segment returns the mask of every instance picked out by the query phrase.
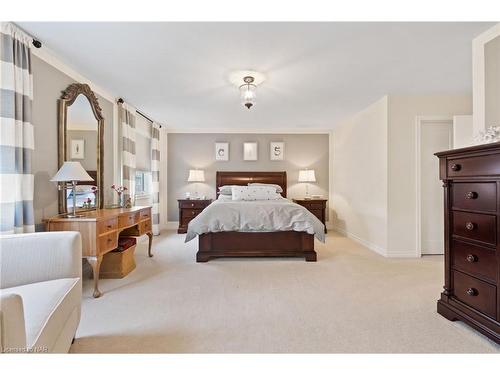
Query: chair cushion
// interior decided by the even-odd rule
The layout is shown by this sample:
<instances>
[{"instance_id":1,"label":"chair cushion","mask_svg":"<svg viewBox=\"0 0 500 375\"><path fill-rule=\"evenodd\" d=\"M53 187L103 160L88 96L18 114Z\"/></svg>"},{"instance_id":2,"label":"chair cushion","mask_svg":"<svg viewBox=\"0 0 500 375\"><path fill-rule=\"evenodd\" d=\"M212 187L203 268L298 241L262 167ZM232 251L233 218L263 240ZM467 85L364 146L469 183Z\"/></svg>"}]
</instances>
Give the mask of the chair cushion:
<instances>
[{"instance_id":1,"label":"chair cushion","mask_svg":"<svg viewBox=\"0 0 500 375\"><path fill-rule=\"evenodd\" d=\"M78 310L78 319L80 315L81 291L81 282L79 278L65 278L30 284L4 289L3 288L2 293L12 293L19 294L23 301L25 320L27 347L34 351L47 352L51 352L60 335L63 330L68 319L77 308ZM71 343L72 336L68 339Z\"/></svg>"}]
</instances>

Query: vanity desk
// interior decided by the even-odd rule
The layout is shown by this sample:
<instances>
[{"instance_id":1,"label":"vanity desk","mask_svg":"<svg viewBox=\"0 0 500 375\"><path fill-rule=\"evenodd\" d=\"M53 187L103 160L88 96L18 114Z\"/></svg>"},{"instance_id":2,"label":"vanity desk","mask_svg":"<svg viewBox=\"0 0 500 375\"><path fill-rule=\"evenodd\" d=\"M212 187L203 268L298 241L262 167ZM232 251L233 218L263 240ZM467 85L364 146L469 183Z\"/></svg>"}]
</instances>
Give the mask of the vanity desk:
<instances>
[{"instance_id":1,"label":"vanity desk","mask_svg":"<svg viewBox=\"0 0 500 375\"><path fill-rule=\"evenodd\" d=\"M100 265L104 254L105 254L117 248L119 235L136 236L148 235L149 239L148 255L152 258L152 232L151 207L143 206L136 206L129 208L113 208L79 212L80 217L72 218L65 217L65 215L59 215L46 220L46 227L48 231L75 231L80 232L82 239L82 256L88 260L93 269L94 289L93 297L97 298L101 296L98 286Z\"/></svg>"}]
</instances>

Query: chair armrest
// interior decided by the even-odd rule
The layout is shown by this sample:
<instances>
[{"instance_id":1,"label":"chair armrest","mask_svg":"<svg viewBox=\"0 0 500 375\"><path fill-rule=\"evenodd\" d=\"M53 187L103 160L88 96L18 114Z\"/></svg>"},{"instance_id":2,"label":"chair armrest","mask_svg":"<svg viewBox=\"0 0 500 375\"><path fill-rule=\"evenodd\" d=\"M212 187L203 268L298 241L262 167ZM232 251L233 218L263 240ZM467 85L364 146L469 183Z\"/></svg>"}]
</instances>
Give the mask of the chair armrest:
<instances>
[{"instance_id":1,"label":"chair armrest","mask_svg":"<svg viewBox=\"0 0 500 375\"><path fill-rule=\"evenodd\" d=\"M17 294L2 294L0 290L0 352L14 353L17 352L24 352L26 345L26 336L24 315L23 304L21 296Z\"/></svg>"},{"instance_id":2,"label":"chair armrest","mask_svg":"<svg viewBox=\"0 0 500 375\"><path fill-rule=\"evenodd\" d=\"M72 278L81 277L82 271L82 246L80 232L46 232L0 236L0 289L63 278Z\"/></svg>"}]
</instances>

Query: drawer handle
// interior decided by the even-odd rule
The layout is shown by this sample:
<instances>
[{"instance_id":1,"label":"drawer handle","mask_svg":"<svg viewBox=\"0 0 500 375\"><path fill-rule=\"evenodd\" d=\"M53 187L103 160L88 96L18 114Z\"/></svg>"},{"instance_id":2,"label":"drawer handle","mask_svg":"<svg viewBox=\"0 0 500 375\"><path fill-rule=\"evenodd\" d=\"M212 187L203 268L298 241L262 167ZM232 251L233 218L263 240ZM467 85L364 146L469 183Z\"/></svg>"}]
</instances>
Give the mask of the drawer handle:
<instances>
[{"instance_id":1,"label":"drawer handle","mask_svg":"<svg viewBox=\"0 0 500 375\"><path fill-rule=\"evenodd\" d=\"M477 290L474 288L469 288L466 290L466 294L470 296L477 296L478 294Z\"/></svg>"},{"instance_id":2,"label":"drawer handle","mask_svg":"<svg viewBox=\"0 0 500 375\"><path fill-rule=\"evenodd\" d=\"M459 164L452 164L451 166L451 170L454 171L459 171L461 169L461 165Z\"/></svg>"},{"instance_id":3,"label":"drawer handle","mask_svg":"<svg viewBox=\"0 0 500 375\"><path fill-rule=\"evenodd\" d=\"M107 225L107 228L110 229L112 228L112 225Z\"/></svg>"},{"instance_id":4,"label":"drawer handle","mask_svg":"<svg viewBox=\"0 0 500 375\"><path fill-rule=\"evenodd\" d=\"M191 207L194 207L194 203L191 203Z\"/></svg>"},{"instance_id":5,"label":"drawer handle","mask_svg":"<svg viewBox=\"0 0 500 375\"><path fill-rule=\"evenodd\" d=\"M192 211L192 215L195 215L195 211Z\"/></svg>"},{"instance_id":6,"label":"drawer handle","mask_svg":"<svg viewBox=\"0 0 500 375\"><path fill-rule=\"evenodd\" d=\"M468 192L465 197L467 198L465 199L475 199L479 196L478 195L476 192L470 191L472 192Z\"/></svg>"},{"instance_id":7,"label":"drawer handle","mask_svg":"<svg viewBox=\"0 0 500 375\"><path fill-rule=\"evenodd\" d=\"M108 237L107 242L112 242L112 240L113 239L109 238Z\"/></svg>"},{"instance_id":8,"label":"drawer handle","mask_svg":"<svg viewBox=\"0 0 500 375\"><path fill-rule=\"evenodd\" d=\"M475 224L471 222L467 222L465 226L466 229L470 231L474 230L475 226Z\"/></svg>"},{"instance_id":9,"label":"drawer handle","mask_svg":"<svg viewBox=\"0 0 500 375\"><path fill-rule=\"evenodd\" d=\"M474 263L478 261L478 260L477 256L473 255L474 254L469 254L468 256L467 254L466 260L471 263Z\"/></svg>"}]
</instances>

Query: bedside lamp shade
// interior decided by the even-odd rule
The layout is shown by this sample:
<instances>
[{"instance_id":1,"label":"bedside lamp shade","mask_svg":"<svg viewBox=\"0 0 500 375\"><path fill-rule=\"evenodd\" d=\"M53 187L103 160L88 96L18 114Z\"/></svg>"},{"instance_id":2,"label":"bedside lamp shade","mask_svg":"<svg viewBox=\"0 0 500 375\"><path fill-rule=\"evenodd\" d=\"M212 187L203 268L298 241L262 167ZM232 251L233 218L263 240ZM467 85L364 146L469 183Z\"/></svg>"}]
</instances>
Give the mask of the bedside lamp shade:
<instances>
[{"instance_id":1,"label":"bedside lamp shade","mask_svg":"<svg viewBox=\"0 0 500 375\"><path fill-rule=\"evenodd\" d=\"M204 171L202 170L191 170L189 171L188 182L205 182Z\"/></svg>"},{"instance_id":2,"label":"bedside lamp shade","mask_svg":"<svg viewBox=\"0 0 500 375\"><path fill-rule=\"evenodd\" d=\"M90 176L79 162L70 162L68 161L63 164L59 170L50 181L56 182L73 181L94 181L94 179Z\"/></svg>"},{"instance_id":3,"label":"bedside lamp shade","mask_svg":"<svg viewBox=\"0 0 500 375\"><path fill-rule=\"evenodd\" d=\"M315 172L312 168L312 170L300 170L299 173L298 182L316 182Z\"/></svg>"}]
</instances>

